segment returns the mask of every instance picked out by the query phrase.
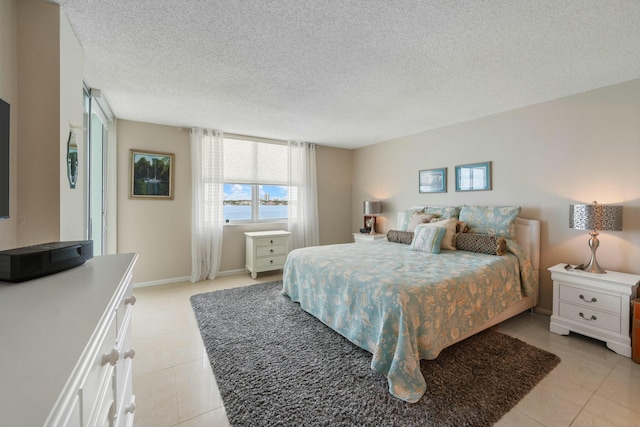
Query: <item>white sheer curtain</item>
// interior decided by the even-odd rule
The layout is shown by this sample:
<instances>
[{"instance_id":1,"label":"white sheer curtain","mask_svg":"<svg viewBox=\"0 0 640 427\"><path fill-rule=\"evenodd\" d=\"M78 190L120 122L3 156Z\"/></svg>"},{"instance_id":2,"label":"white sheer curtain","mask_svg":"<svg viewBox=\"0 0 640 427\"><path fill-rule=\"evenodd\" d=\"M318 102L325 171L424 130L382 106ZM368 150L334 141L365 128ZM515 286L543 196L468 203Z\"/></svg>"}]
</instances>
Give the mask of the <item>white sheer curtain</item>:
<instances>
[{"instance_id":1,"label":"white sheer curtain","mask_svg":"<svg viewBox=\"0 0 640 427\"><path fill-rule=\"evenodd\" d=\"M288 157L289 169L289 176L288 229L291 233L291 250L303 247L319 245L319 233L317 201L316 159L315 144L301 142L289 141L288 145L289 151Z\"/></svg>"},{"instance_id":2,"label":"white sheer curtain","mask_svg":"<svg viewBox=\"0 0 640 427\"><path fill-rule=\"evenodd\" d=\"M220 131L193 128L191 132L192 202L192 268L190 281L194 282L215 278L220 268L223 232L223 135Z\"/></svg>"}]
</instances>

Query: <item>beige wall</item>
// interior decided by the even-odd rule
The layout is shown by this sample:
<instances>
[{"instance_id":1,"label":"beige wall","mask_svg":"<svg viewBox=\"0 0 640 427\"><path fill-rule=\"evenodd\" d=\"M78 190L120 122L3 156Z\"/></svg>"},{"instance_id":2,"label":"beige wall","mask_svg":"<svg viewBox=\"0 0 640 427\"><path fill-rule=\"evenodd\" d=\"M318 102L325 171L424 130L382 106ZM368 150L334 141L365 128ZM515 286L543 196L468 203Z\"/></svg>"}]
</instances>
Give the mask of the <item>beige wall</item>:
<instances>
[{"instance_id":1,"label":"beige wall","mask_svg":"<svg viewBox=\"0 0 640 427\"><path fill-rule=\"evenodd\" d=\"M191 179L189 133L175 127L122 120L118 120L118 252L135 252L139 254L134 281L138 284L160 284L188 278L191 271ZM317 163L319 218L322 244L351 242L350 217L352 151L326 147L317 147ZM160 200L129 199L129 152L131 148L175 153L175 200ZM278 229L286 229L286 223L268 224L227 225L224 229L221 273L243 271L245 258L245 231L254 231Z\"/></svg>"},{"instance_id":2,"label":"beige wall","mask_svg":"<svg viewBox=\"0 0 640 427\"><path fill-rule=\"evenodd\" d=\"M580 263L589 261L588 233L568 228L569 204L597 202L624 205L624 229L620 232L601 232L598 259L603 268L640 274L640 79L629 82L385 142L354 151L353 172L352 227L356 228L362 223L361 202L372 196L383 201L383 218L377 225L385 231L394 228L396 213L413 205L522 205L522 217L541 220L541 292L540 307L544 310L552 310L552 285L547 268L558 263ZM492 160L493 170L493 191L455 192L454 169L455 165ZM418 194L418 170L448 167L448 193Z\"/></svg>"},{"instance_id":3,"label":"beige wall","mask_svg":"<svg viewBox=\"0 0 640 427\"><path fill-rule=\"evenodd\" d=\"M81 239L84 235L84 187L72 191L66 184L66 142L70 123L81 125L83 120L82 103L82 50L65 16L61 13L58 5L38 0L1 0L0 7L0 96L11 104L11 219L0 221L0 249L10 248L64 239ZM78 141L82 151L83 140L80 133ZM85 182L81 175L80 182Z\"/></svg>"},{"instance_id":4,"label":"beige wall","mask_svg":"<svg viewBox=\"0 0 640 427\"><path fill-rule=\"evenodd\" d=\"M118 198L117 204L118 214L118 253L135 252L140 256L136 265L134 282L169 281L176 278L183 279L190 274L191 176L189 142L189 133L174 127L122 120L117 121L118 152L117 157L118 182L117 186ZM145 151L175 153L174 176L174 200L133 199L129 198L130 148Z\"/></svg>"},{"instance_id":5,"label":"beige wall","mask_svg":"<svg viewBox=\"0 0 640 427\"><path fill-rule=\"evenodd\" d=\"M17 101L18 97L17 80L17 8L15 0L0 0L0 97L11 105L10 148L10 219L0 220L0 250L13 248L17 246L17 117Z\"/></svg>"},{"instance_id":6,"label":"beige wall","mask_svg":"<svg viewBox=\"0 0 640 427\"><path fill-rule=\"evenodd\" d=\"M60 240L60 140L60 30L59 7L53 4L32 0L24 0L17 3L18 7L18 124L19 146L18 167L18 245L22 246Z\"/></svg>"}]
</instances>

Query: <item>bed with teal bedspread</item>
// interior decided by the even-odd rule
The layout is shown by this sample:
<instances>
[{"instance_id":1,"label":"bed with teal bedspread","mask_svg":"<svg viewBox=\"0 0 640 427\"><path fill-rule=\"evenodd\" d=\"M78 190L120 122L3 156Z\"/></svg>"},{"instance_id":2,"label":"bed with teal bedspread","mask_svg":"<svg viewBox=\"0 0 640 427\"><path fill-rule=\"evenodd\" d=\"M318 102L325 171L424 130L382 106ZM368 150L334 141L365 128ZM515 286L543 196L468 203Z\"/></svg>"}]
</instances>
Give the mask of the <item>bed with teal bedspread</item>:
<instances>
[{"instance_id":1,"label":"bed with teal bedspread","mask_svg":"<svg viewBox=\"0 0 640 427\"><path fill-rule=\"evenodd\" d=\"M357 345L372 353L371 368L387 377L390 394L408 402L417 402L425 392L427 386L420 370L420 359L435 359L440 351L464 335L532 293L537 292L537 277L524 250L513 241L507 240L509 252L503 256L487 255L463 251L443 251L439 254L412 251L408 245L384 241L362 244L346 244L312 247L294 250L288 256L283 273L283 293L300 304L302 308Z\"/></svg>"}]
</instances>

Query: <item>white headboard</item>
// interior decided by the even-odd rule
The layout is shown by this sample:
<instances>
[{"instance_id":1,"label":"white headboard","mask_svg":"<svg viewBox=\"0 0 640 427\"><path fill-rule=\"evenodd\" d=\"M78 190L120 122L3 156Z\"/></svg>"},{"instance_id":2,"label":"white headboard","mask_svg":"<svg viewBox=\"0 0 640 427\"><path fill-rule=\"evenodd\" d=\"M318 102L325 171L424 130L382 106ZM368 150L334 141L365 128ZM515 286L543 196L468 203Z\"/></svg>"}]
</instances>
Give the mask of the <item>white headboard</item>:
<instances>
[{"instance_id":1,"label":"white headboard","mask_svg":"<svg viewBox=\"0 0 640 427\"><path fill-rule=\"evenodd\" d=\"M516 238L517 242L525 251L529 257L533 268L535 271L539 271L540 253L540 224L539 220L526 219L518 217L516 220ZM404 223L405 216L405 212L399 212L397 216L397 229L401 229ZM410 209L419 209L424 208L427 206L414 206Z\"/></svg>"}]
</instances>

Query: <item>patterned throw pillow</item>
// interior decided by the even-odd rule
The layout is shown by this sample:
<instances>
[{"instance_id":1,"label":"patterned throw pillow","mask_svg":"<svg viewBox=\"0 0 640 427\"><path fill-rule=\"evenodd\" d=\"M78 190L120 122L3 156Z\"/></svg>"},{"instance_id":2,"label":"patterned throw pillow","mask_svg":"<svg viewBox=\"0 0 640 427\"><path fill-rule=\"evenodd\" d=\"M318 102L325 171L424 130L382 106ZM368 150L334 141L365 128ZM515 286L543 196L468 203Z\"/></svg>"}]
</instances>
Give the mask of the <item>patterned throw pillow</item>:
<instances>
[{"instance_id":1,"label":"patterned throw pillow","mask_svg":"<svg viewBox=\"0 0 640 427\"><path fill-rule=\"evenodd\" d=\"M442 240L445 236L446 230L444 227L432 227L425 225L419 225L416 229L410 249L416 251L429 252L427 253L439 254Z\"/></svg>"},{"instance_id":2,"label":"patterned throw pillow","mask_svg":"<svg viewBox=\"0 0 640 427\"><path fill-rule=\"evenodd\" d=\"M520 206L463 206L460 212L459 220L466 223L468 225L470 233L486 234L490 235L503 236L512 240L516 239L516 219L521 210Z\"/></svg>"},{"instance_id":3,"label":"patterned throw pillow","mask_svg":"<svg viewBox=\"0 0 640 427\"><path fill-rule=\"evenodd\" d=\"M387 234L387 239L389 242L393 242L405 244L411 244L413 239L414 234L413 232L409 232L397 230L390 230Z\"/></svg>"},{"instance_id":4,"label":"patterned throw pillow","mask_svg":"<svg viewBox=\"0 0 640 427\"><path fill-rule=\"evenodd\" d=\"M456 241L457 249L460 250L491 255L504 255L506 252L506 239L503 237L492 235L469 233L460 233L457 237Z\"/></svg>"},{"instance_id":5,"label":"patterned throw pillow","mask_svg":"<svg viewBox=\"0 0 640 427\"><path fill-rule=\"evenodd\" d=\"M461 208L458 206L430 206L425 209L425 213L434 215L443 219L446 218L458 218Z\"/></svg>"}]
</instances>

